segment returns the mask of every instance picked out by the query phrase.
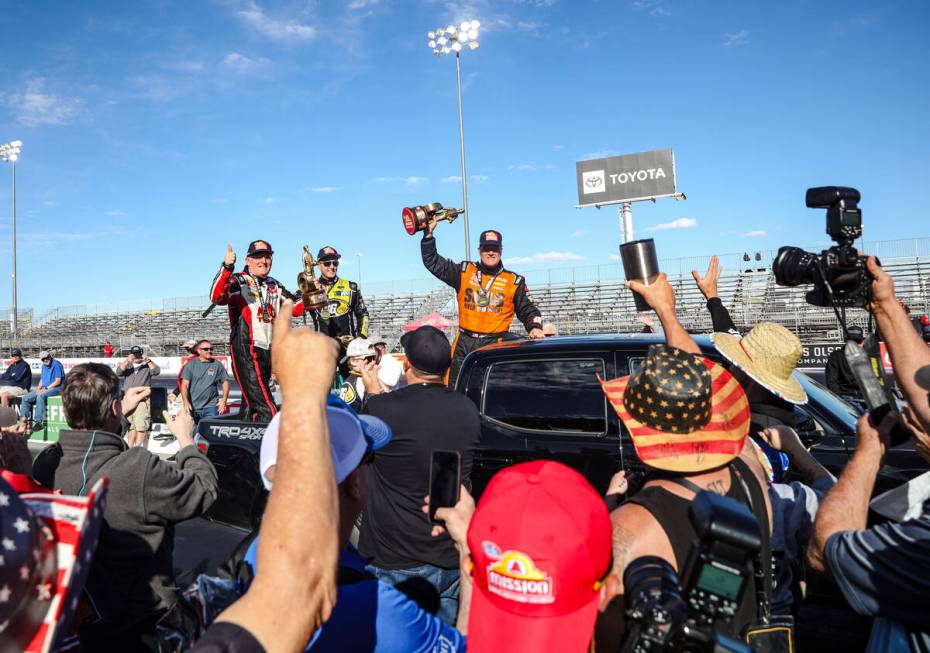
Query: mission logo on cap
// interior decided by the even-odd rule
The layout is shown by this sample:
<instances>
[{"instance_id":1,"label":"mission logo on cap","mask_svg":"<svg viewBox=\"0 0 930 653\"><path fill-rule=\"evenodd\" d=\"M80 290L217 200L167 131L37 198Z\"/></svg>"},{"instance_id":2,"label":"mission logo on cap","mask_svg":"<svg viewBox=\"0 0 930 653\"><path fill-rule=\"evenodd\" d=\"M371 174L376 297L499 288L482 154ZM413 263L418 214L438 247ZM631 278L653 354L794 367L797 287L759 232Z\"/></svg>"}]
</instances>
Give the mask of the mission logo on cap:
<instances>
[{"instance_id":1,"label":"mission logo on cap","mask_svg":"<svg viewBox=\"0 0 930 653\"><path fill-rule=\"evenodd\" d=\"M257 254L264 254L273 255L274 253L270 245L267 241L257 240L250 243L247 252L247 256L253 256Z\"/></svg>"},{"instance_id":2,"label":"mission logo on cap","mask_svg":"<svg viewBox=\"0 0 930 653\"><path fill-rule=\"evenodd\" d=\"M488 230L481 233L479 240L479 249L495 249L500 250L502 247L502 237L499 232L492 230Z\"/></svg>"}]
</instances>

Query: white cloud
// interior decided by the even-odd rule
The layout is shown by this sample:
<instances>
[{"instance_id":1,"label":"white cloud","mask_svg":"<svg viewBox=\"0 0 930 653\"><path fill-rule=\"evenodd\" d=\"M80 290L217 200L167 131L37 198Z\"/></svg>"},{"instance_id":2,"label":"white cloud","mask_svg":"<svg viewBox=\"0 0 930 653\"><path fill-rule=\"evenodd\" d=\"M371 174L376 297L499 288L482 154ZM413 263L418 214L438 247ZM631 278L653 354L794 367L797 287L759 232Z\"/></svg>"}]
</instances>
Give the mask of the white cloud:
<instances>
[{"instance_id":1,"label":"white cloud","mask_svg":"<svg viewBox=\"0 0 930 653\"><path fill-rule=\"evenodd\" d=\"M266 204L271 204L275 203L276 199L276 198L269 196L264 198L263 202Z\"/></svg>"},{"instance_id":2,"label":"white cloud","mask_svg":"<svg viewBox=\"0 0 930 653\"><path fill-rule=\"evenodd\" d=\"M768 236L768 232L764 230L754 230L743 234L743 237L751 238L756 237L764 237Z\"/></svg>"},{"instance_id":3,"label":"white cloud","mask_svg":"<svg viewBox=\"0 0 930 653\"><path fill-rule=\"evenodd\" d=\"M566 252L552 251L550 252L543 252L524 257L507 258L504 264L509 265L548 264L579 261L584 260L584 257L572 252Z\"/></svg>"},{"instance_id":4,"label":"white cloud","mask_svg":"<svg viewBox=\"0 0 930 653\"><path fill-rule=\"evenodd\" d=\"M536 163L530 162L525 162L523 163L517 163L508 165L508 170L517 171L532 171L537 169Z\"/></svg>"},{"instance_id":5,"label":"white cloud","mask_svg":"<svg viewBox=\"0 0 930 653\"><path fill-rule=\"evenodd\" d=\"M214 203L221 204L225 204L229 201L225 198L216 198L211 201Z\"/></svg>"},{"instance_id":6,"label":"white cloud","mask_svg":"<svg viewBox=\"0 0 930 653\"><path fill-rule=\"evenodd\" d=\"M671 16L671 11L663 6L656 6L649 11L650 15L657 17L667 17Z\"/></svg>"},{"instance_id":7,"label":"white cloud","mask_svg":"<svg viewBox=\"0 0 930 653\"><path fill-rule=\"evenodd\" d=\"M107 211L106 215L110 217L121 217L127 215L123 211L116 209L111 210Z\"/></svg>"},{"instance_id":8,"label":"white cloud","mask_svg":"<svg viewBox=\"0 0 930 653\"><path fill-rule=\"evenodd\" d=\"M619 155L618 151L611 149L603 149L596 151L587 153L582 155L581 159L593 159L602 158Z\"/></svg>"},{"instance_id":9,"label":"white cloud","mask_svg":"<svg viewBox=\"0 0 930 653\"><path fill-rule=\"evenodd\" d=\"M46 200L42 202L43 205L49 207L57 207L58 203L55 201L50 200Z\"/></svg>"},{"instance_id":10,"label":"white cloud","mask_svg":"<svg viewBox=\"0 0 930 653\"><path fill-rule=\"evenodd\" d=\"M553 170L557 169L557 166L553 164L545 164L543 167L544 169L549 170Z\"/></svg>"},{"instance_id":11,"label":"white cloud","mask_svg":"<svg viewBox=\"0 0 930 653\"><path fill-rule=\"evenodd\" d=\"M79 114L84 104L83 100L76 98L68 98L45 92L45 78L37 77L26 81L25 90L20 93L11 93L0 95L0 99L14 112L17 122L26 126L53 125L63 125L68 123Z\"/></svg>"},{"instance_id":12,"label":"white cloud","mask_svg":"<svg viewBox=\"0 0 930 653\"><path fill-rule=\"evenodd\" d=\"M428 177L416 176L400 177L382 176L373 178L373 181L377 183L387 183L402 182L408 186L416 186L428 183L429 179Z\"/></svg>"},{"instance_id":13,"label":"white cloud","mask_svg":"<svg viewBox=\"0 0 930 653\"><path fill-rule=\"evenodd\" d=\"M249 74L254 73L271 62L268 58L261 57L254 59L237 52L231 52L224 57L223 64L229 69L237 73L244 74Z\"/></svg>"},{"instance_id":14,"label":"white cloud","mask_svg":"<svg viewBox=\"0 0 930 653\"><path fill-rule=\"evenodd\" d=\"M658 231L691 228L697 227L697 221L692 218L680 218L671 222L658 224L647 229L647 231Z\"/></svg>"},{"instance_id":15,"label":"white cloud","mask_svg":"<svg viewBox=\"0 0 930 653\"><path fill-rule=\"evenodd\" d=\"M278 19L267 15L255 2L251 2L246 9L239 10L236 15L249 26L264 36L275 41L305 42L314 39L318 32L313 26L302 23L295 19Z\"/></svg>"},{"instance_id":16,"label":"white cloud","mask_svg":"<svg viewBox=\"0 0 930 653\"><path fill-rule=\"evenodd\" d=\"M571 238L578 238L584 236L587 232L583 230L575 230L577 231L573 231L570 235Z\"/></svg>"},{"instance_id":17,"label":"white cloud","mask_svg":"<svg viewBox=\"0 0 930 653\"><path fill-rule=\"evenodd\" d=\"M374 6L380 4L380 0L354 0L348 4L348 9L353 10L358 10L363 9Z\"/></svg>"},{"instance_id":18,"label":"white cloud","mask_svg":"<svg viewBox=\"0 0 930 653\"><path fill-rule=\"evenodd\" d=\"M462 178L461 176L454 175L445 177L440 180L441 183L460 183Z\"/></svg>"},{"instance_id":19,"label":"white cloud","mask_svg":"<svg viewBox=\"0 0 930 653\"><path fill-rule=\"evenodd\" d=\"M559 144L555 144L557 145L553 145L552 148L554 152L558 152L562 150L563 148L563 146Z\"/></svg>"},{"instance_id":20,"label":"white cloud","mask_svg":"<svg viewBox=\"0 0 930 653\"><path fill-rule=\"evenodd\" d=\"M749 41L750 30L741 30L734 33L727 33L723 42L724 47L738 47L747 44Z\"/></svg>"},{"instance_id":21,"label":"white cloud","mask_svg":"<svg viewBox=\"0 0 930 653\"><path fill-rule=\"evenodd\" d=\"M342 189L340 187L326 186L321 186L317 187L310 188L311 192L320 193L328 193L335 192Z\"/></svg>"},{"instance_id":22,"label":"white cloud","mask_svg":"<svg viewBox=\"0 0 930 653\"><path fill-rule=\"evenodd\" d=\"M471 175L471 178L475 181L479 183L484 183L486 182L491 178L487 175L475 174L476 175Z\"/></svg>"}]
</instances>

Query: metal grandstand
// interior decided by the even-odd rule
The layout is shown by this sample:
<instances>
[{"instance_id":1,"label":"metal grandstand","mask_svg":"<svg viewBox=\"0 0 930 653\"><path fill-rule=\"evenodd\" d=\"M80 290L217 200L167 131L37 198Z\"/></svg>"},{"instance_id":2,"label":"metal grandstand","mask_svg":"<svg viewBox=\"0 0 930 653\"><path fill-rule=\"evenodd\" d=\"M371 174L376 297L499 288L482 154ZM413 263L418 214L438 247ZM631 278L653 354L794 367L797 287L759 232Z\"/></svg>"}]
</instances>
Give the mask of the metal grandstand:
<instances>
[{"instance_id":1,"label":"metal grandstand","mask_svg":"<svg viewBox=\"0 0 930 653\"><path fill-rule=\"evenodd\" d=\"M206 319L200 315L210 302L203 296L100 305L55 307L37 318L29 309L19 311L20 344L27 356L45 348L64 356L99 356L103 342L112 342L118 355L133 345L143 345L152 355L179 355L181 343L190 338L209 338L223 350L230 333L225 309L219 307ZM530 292L547 322L553 322L562 335L638 331L643 327L633 321L636 314L631 293L625 288L622 268L617 264L519 271L525 275ZM786 325L806 342L840 340L840 327L832 309L808 306L803 297L809 287L787 288L776 286L770 267L775 251L755 252L719 255L724 269L719 285L720 297L741 329L767 319ZM452 291L433 278L424 279L366 284L364 290L372 321L371 335L396 346L404 325L434 310L457 322L457 308ZM860 250L877 255L894 279L898 295L917 314L930 314L930 238L860 243ZM676 290L678 315L686 329L699 333L710 331L710 321L704 301L691 276L691 269L704 273L711 256L663 260L660 264ZM868 315L861 309L847 311L849 323L864 325ZM10 346L10 323L0 321L0 344ZM522 333L522 327L515 322L514 333ZM823 245L807 249L820 251Z\"/></svg>"}]
</instances>

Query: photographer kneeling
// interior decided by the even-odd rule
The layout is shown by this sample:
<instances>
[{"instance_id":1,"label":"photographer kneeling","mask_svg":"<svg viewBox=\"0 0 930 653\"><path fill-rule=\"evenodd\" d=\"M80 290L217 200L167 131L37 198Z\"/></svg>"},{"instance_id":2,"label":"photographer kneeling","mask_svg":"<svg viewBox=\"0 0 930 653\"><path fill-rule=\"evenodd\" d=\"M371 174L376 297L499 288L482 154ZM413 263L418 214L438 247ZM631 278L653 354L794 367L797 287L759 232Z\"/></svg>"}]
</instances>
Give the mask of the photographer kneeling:
<instances>
[{"instance_id":1,"label":"photographer kneeling","mask_svg":"<svg viewBox=\"0 0 930 653\"><path fill-rule=\"evenodd\" d=\"M767 481L755 452L747 442L750 414L746 396L736 379L721 366L702 357L701 350L676 319L674 292L663 273L651 287L628 281L628 287L642 295L657 314L666 335L667 345L653 345L641 368L628 377L602 383L605 393L629 432L639 458L653 471L641 491L612 513L614 574L620 578L639 557L654 556L669 564L676 573L682 575L693 543L701 539L688 514L696 494L705 490L731 498L751 511L760 526L759 559L738 598L731 616L714 621L715 629L724 635L742 638L751 624L764 617L771 594L770 509L765 489ZM623 615L614 607L600 618L596 635L599 651L617 647L626 628ZM632 606L624 595L624 610ZM619 594L625 595L622 583Z\"/></svg>"}]
</instances>

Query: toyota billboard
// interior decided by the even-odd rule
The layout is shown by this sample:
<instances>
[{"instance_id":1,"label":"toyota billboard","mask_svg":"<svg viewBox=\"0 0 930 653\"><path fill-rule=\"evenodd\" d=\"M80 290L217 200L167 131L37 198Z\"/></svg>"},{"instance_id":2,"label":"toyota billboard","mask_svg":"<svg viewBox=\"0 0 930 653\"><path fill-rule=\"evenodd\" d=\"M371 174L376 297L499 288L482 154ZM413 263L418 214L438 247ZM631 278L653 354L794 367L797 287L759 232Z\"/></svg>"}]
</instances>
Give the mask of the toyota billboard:
<instances>
[{"instance_id":1,"label":"toyota billboard","mask_svg":"<svg viewBox=\"0 0 930 653\"><path fill-rule=\"evenodd\" d=\"M576 162L576 176L579 207L626 202L672 196L676 194L674 153L670 148L652 151Z\"/></svg>"}]
</instances>

